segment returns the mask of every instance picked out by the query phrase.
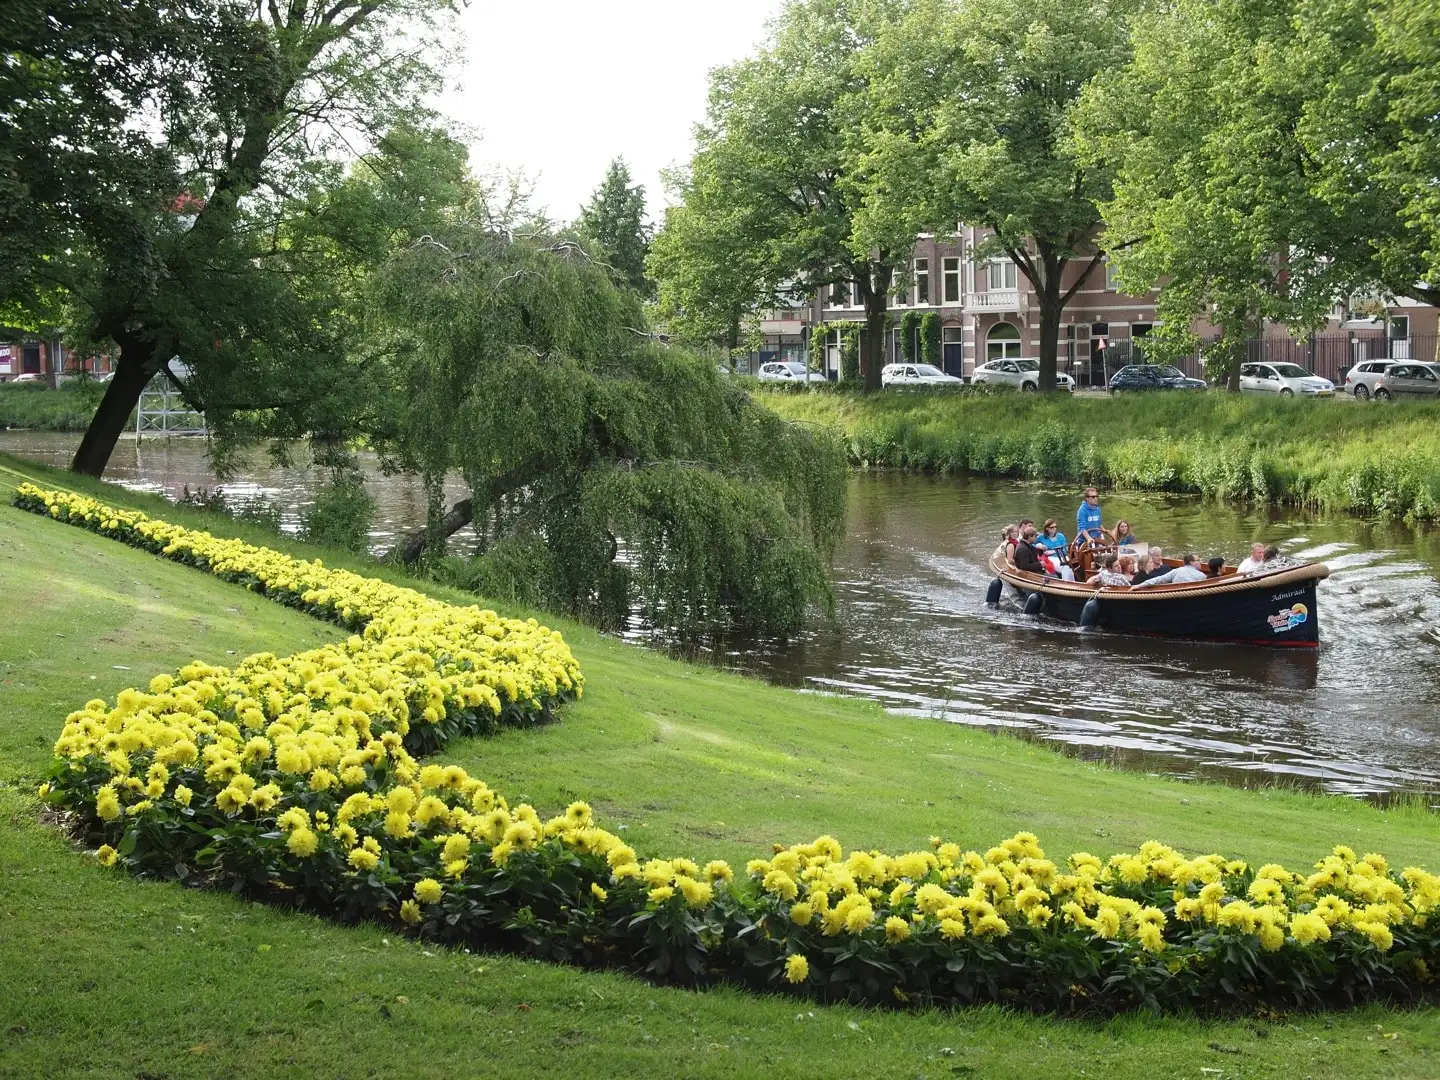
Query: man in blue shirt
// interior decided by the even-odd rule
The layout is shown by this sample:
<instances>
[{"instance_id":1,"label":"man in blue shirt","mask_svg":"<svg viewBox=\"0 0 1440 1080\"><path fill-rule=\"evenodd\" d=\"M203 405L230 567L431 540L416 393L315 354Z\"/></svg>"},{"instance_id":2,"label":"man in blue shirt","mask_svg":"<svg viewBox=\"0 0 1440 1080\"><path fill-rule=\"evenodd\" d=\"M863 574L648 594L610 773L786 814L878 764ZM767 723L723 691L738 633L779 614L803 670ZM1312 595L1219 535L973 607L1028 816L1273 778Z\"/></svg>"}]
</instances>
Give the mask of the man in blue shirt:
<instances>
[{"instance_id":1,"label":"man in blue shirt","mask_svg":"<svg viewBox=\"0 0 1440 1080\"><path fill-rule=\"evenodd\" d=\"M1076 542L1082 543L1088 540L1097 541L1101 540L1101 511L1098 498L1098 492L1093 486L1085 489L1083 501L1077 511Z\"/></svg>"}]
</instances>

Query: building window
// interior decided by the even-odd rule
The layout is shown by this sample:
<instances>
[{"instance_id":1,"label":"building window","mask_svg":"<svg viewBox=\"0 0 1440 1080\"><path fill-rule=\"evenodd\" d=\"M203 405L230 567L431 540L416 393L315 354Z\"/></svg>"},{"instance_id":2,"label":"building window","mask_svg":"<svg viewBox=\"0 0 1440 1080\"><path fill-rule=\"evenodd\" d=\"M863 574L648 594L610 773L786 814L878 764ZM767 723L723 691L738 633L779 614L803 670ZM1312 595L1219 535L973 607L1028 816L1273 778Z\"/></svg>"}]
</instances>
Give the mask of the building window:
<instances>
[{"instance_id":1,"label":"building window","mask_svg":"<svg viewBox=\"0 0 1440 1080\"><path fill-rule=\"evenodd\" d=\"M987 361L1010 359L1018 359L1021 354L1021 334L1017 327L1007 322L1000 322L991 327L987 335Z\"/></svg>"},{"instance_id":2,"label":"building window","mask_svg":"<svg viewBox=\"0 0 1440 1080\"><path fill-rule=\"evenodd\" d=\"M830 287L826 307L839 308L851 306L851 297L852 283L847 281L834 282Z\"/></svg>"},{"instance_id":3,"label":"building window","mask_svg":"<svg viewBox=\"0 0 1440 1080\"><path fill-rule=\"evenodd\" d=\"M1122 287L1117 279L1114 266L1107 258L1104 265L1105 269L1105 290L1118 293L1122 291Z\"/></svg>"},{"instance_id":4,"label":"building window","mask_svg":"<svg viewBox=\"0 0 1440 1080\"><path fill-rule=\"evenodd\" d=\"M930 294L928 268L928 258L916 258L914 262L914 267L916 298L917 305L930 305Z\"/></svg>"},{"instance_id":5,"label":"building window","mask_svg":"<svg viewBox=\"0 0 1440 1080\"><path fill-rule=\"evenodd\" d=\"M1410 339L1410 316L1392 316L1389 321L1389 335L1392 340L1403 341Z\"/></svg>"},{"instance_id":6,"label":"building window","mask_svg":"<svg viewBox=\"0 0 1440 1080\"><path fill-rule=\"evenodd\" d=\"M1017 287L1017 269L1015 263L1009 259L999 259L988 264L988 287L990 291L1014 291Z\"/></svg>"},{"instance_id":7,"label":"building window","mask_svg":"<svg viewBox=\"0 0 1440 1080\"><path fill-rule=\"evenodd\" d=\"M945 257L943 261L943 302L947 304L958 304L960 300L960 259L956 257Z\"/></svg>"}]
</instances>

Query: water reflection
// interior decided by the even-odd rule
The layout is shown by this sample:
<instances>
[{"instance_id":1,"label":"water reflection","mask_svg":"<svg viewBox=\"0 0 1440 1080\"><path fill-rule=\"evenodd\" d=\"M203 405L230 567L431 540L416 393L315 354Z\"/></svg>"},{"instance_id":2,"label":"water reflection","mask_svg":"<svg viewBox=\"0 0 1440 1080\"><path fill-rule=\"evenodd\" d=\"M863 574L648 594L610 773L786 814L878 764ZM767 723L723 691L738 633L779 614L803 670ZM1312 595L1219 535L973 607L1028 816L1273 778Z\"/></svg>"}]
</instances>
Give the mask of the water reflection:
<instances>
[{"instance_id":1,"label":"water reflection","mask_svg":"<svg viewBox=\"0 0 1440 1080\"><path fill-rule=\"evenodd\" d=\"M1326 560L1333 574L1320 588L1321 649L1310 652L1114 637L1027 618L1014 608L985 608L986 562L1001 523L1025 516L1073 523L1077 496L1069 488L886 474L853 479L848 532L836 564L837 618L790 642L735 640L711 643L697 655L787 685L870 697L898 712L999 729L1135 768L1247 785L1282 782L1356 795L1440 790L1440 643L1434 629L1440 606L1440 544L1434 534L1389 524L1207 505L1191 498L1111 493L1102 500L1107 522L1125 515L1140 535L1172 552L1187 550L1239 559L1254 539L1279 543L1289 554ZM123 443L107 477L175 496L183 486L213 486L200 443ZM424 495L414 482L383 476L367 462L379 509L372 540L379 549L423 519ZM256 461L243 486L225 485L232 498L258 492L282 503L291 529L318 482L314 474ZM0 449L64 465L75 436L0 431Z\"/></svg>"}]
</instances>

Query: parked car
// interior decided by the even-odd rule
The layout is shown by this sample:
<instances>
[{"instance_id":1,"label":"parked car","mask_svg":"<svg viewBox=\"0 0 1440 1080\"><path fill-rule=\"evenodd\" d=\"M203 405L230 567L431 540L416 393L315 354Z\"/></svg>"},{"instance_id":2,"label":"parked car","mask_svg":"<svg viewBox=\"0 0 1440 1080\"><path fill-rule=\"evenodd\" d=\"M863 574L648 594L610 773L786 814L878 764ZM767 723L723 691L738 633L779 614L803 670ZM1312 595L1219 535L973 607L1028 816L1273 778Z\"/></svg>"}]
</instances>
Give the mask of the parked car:
<instances>
[{"instance_id":1,"label":"parked car","mask_svg":"<svg viewBox=\"0 0 1440 1080\"><path fill-rule=\"evenodd\" d=\"M964 381L960 378L949 375L932 365L916 363L917 364L888 364L882 369L881 378L883 386L921 386L960 385Z\"/></svg>"},{"instance_id":2,"label":"parked car","mask_svg":"<svg viewBox=\"0 0 1440 1080\"><path fill-rule=\"evenodd\" d=\"M1357 400L1364 400L1372 396L1378 379L1394 361L1387 359L1361 362L1351 367L1346 373L1344 387L1345 391L1351 393Z\"/></svg>"},{"instance_id":3,"label":"parked car","mask_svg":"<svg viewBox=\"0 0 1440 1080\"><path fill-rule=\"evenodd\" d=\"M1108 386L1109 393L1156 390L1204 390L1208 387L1204 380L1187 377L1176 366L1161 364L1135 364L1125 366L1111 376Z\"/></svg>"},{"instance_id":4,"label":"parked car","mask_svg":"<svg viewBox=\"0 0 1440 1080\"><path fill-rule=\"evenodd\" d=\"M41 383L47 381L43 375L35 373L23 373L14 377L13 382L18 384L29 383Z\"/></svg>"},{"instance_id":5,"label":"parked car","mask_svg":"<svg viewBox=\"0 0 1440 1080\"><path fill-rule=\"evenodd\" d=\"M1383 373L1376 378L1374 385L1374 398L1382 401L1402 396L1432 396L1440 394L1440 375L1436 375L1440 365L1432 363L1402 362L1393 362L1388 364Z\"/></svg>"},{"instance_id":6,"label":"parked car","mask_svg":"<svg viewBox=\"0 0 1440 1080\"><path fill-rule=\"evenodd\" d=\"M1332 397L1336 388L1330 380L1317 376L1294 363L1248 363L1241 366L1240 388L1242 392L1273 394L1283 397L1303 396L1308 397Z\"/></svg>"},{"instance_id":7,"label":"parked car","mask_svg":"<svg viewBox=\"0 0 1440 1080\"><path fill-rule=\"evenodd\" d=\"M972 375L972 382L1014 386L1023 392L1034 392L1038 390L1039 362L1032 359L997 359L977 366ZM1067 374L1056 372L1056 388L1072 392L1076 389L1073 378Z\"/></svg>"},{"instance_id":8,"label":"parked car","mask_svg":"<svg viewBox=\"0 0 1440 1080\"><path fill-rule=\"evenodd\" d=\"M758 381L771 382L800 383L825 381L825 376L817 372L807 372L805 365L797 361L771 361L761 365L757 375Z\"/></svg>"}]
</instances>

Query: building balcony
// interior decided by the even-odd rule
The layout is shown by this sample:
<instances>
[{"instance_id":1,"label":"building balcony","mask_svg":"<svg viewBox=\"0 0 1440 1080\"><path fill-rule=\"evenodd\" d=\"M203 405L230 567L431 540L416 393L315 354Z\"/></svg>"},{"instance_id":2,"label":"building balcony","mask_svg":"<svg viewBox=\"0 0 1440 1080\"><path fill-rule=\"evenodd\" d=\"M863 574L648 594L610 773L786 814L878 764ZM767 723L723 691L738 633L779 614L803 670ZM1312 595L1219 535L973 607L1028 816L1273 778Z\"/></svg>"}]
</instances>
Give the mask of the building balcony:
<instances>
[{"instance_id":1,"label":"building balcony","mask_svg":"<svg viewBox=\"0 0 1440 1080\"><path fill-rule=\"evenodd\" d=\"M1028 309L1028 300L1023 291L1016 289L1006 289L967 294L966 307L969 311L979 313L995 312L1020 314Z\"/></svg>"}]
</instances>

